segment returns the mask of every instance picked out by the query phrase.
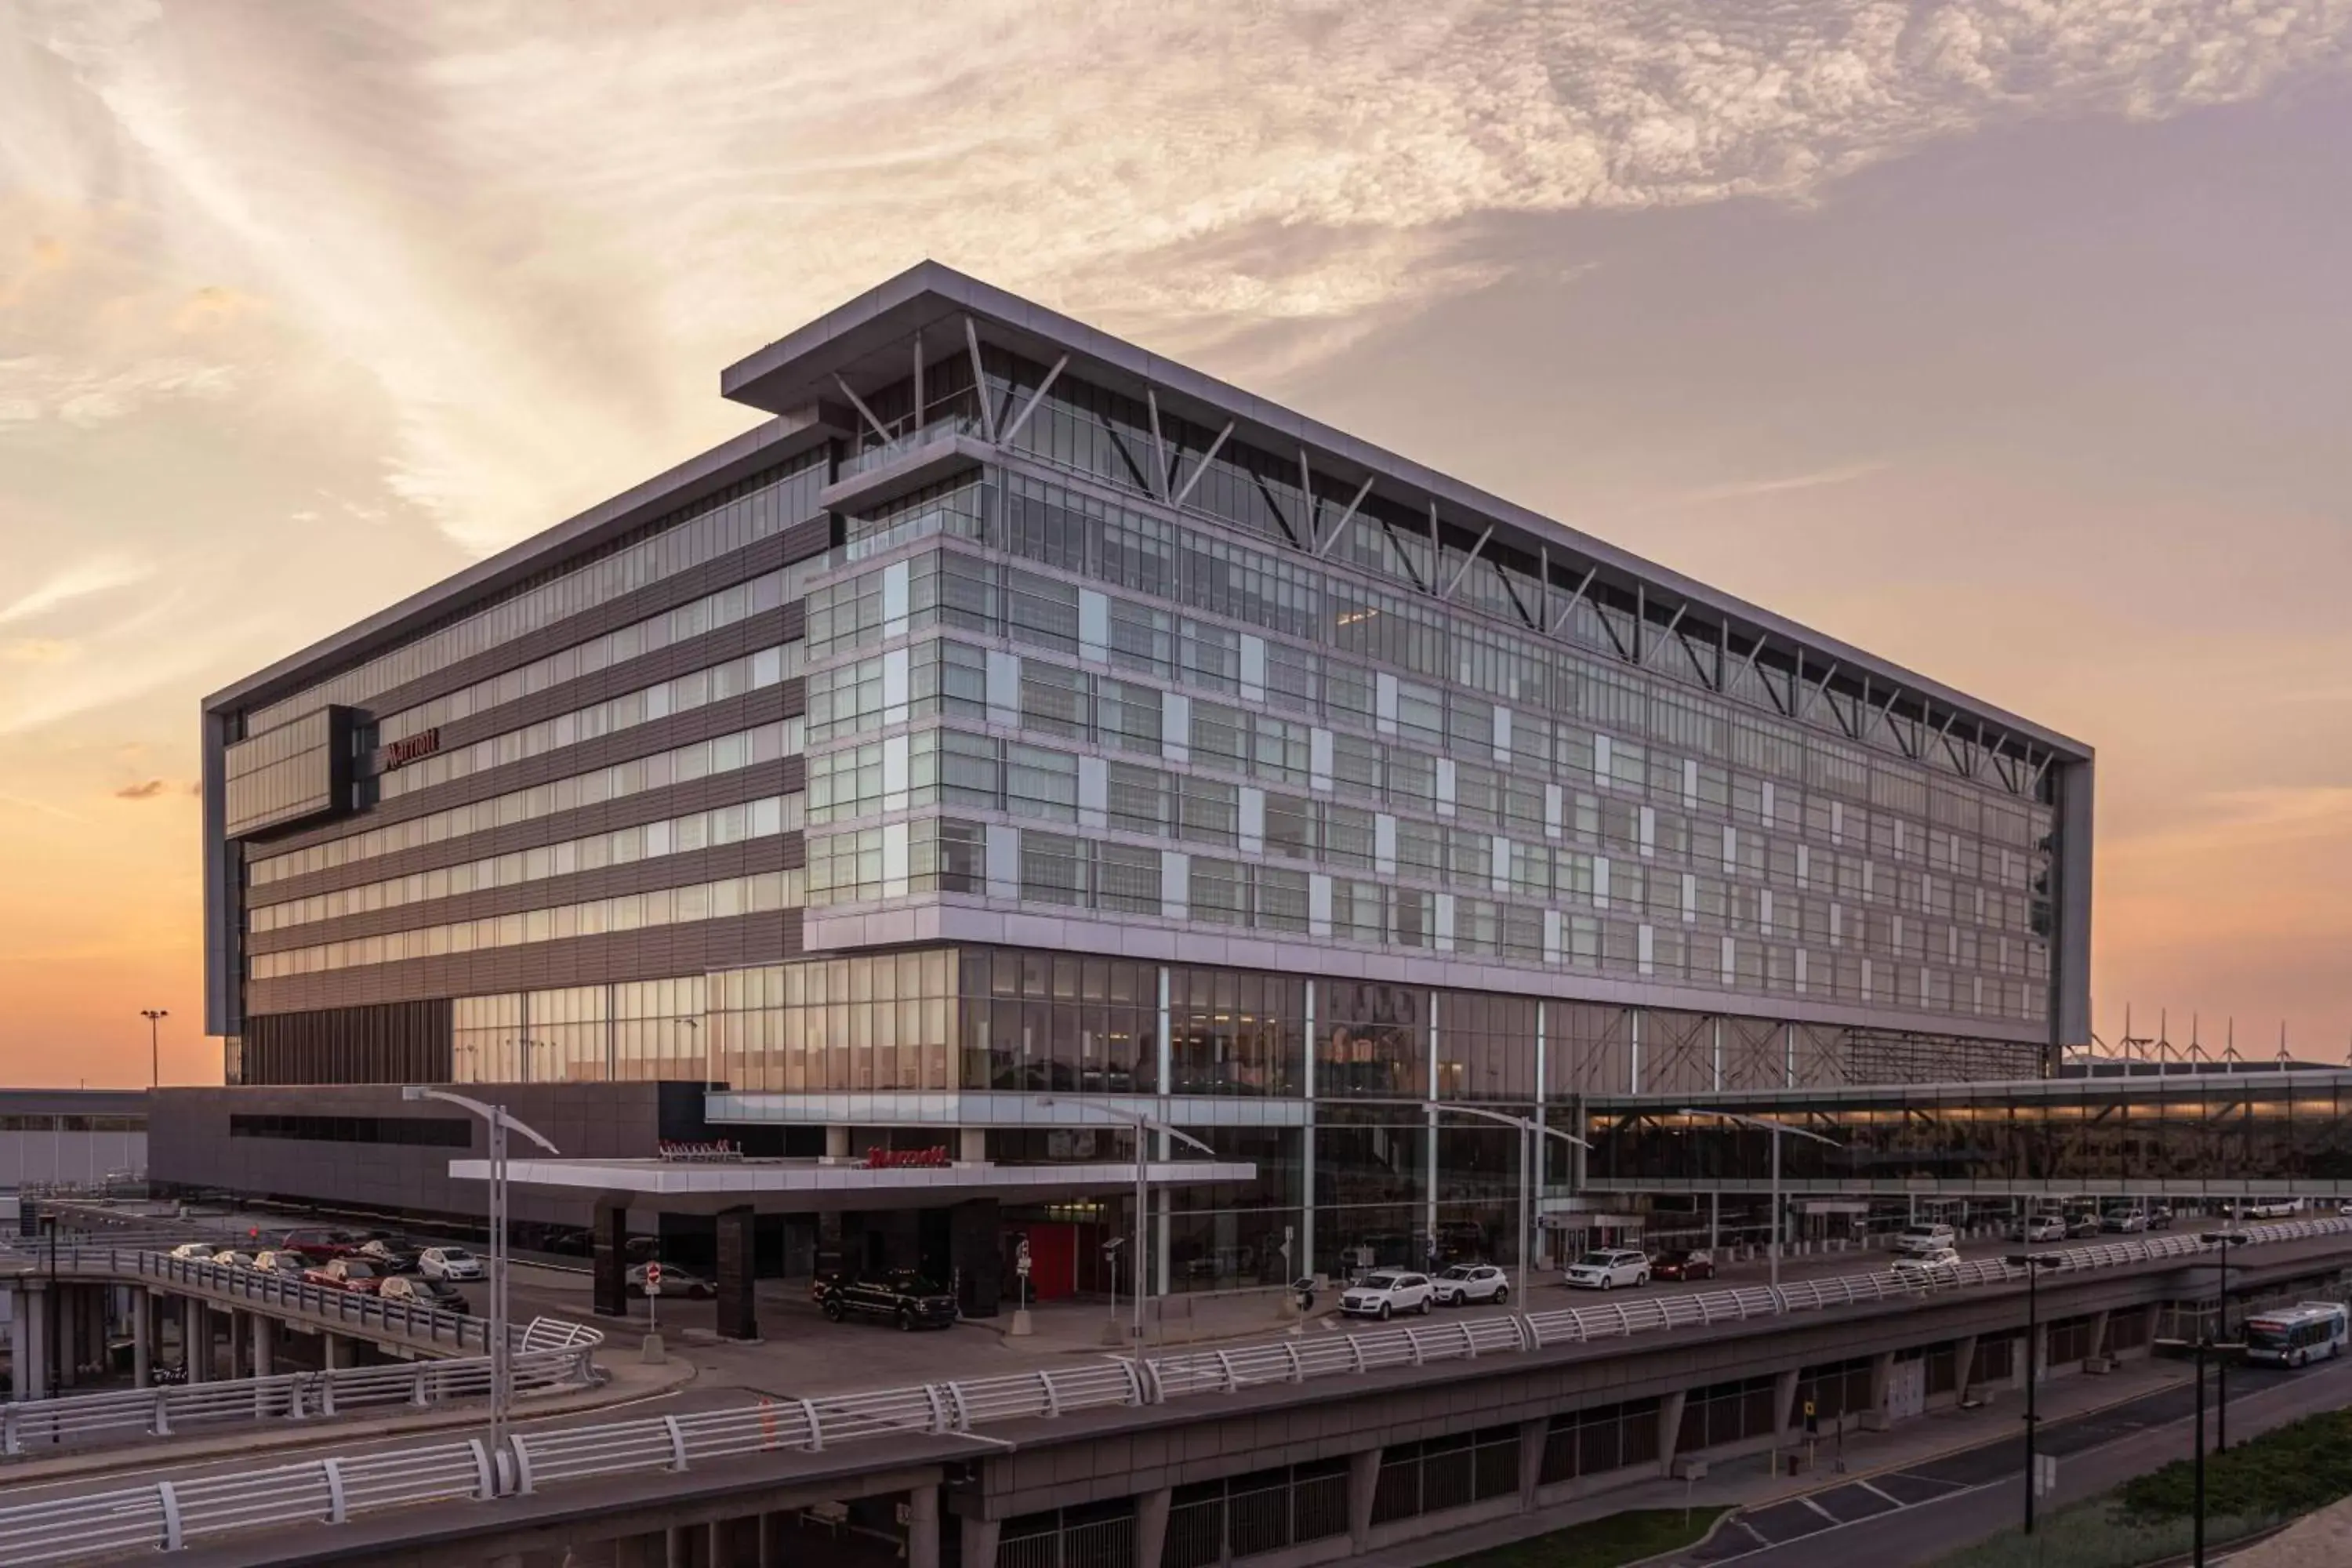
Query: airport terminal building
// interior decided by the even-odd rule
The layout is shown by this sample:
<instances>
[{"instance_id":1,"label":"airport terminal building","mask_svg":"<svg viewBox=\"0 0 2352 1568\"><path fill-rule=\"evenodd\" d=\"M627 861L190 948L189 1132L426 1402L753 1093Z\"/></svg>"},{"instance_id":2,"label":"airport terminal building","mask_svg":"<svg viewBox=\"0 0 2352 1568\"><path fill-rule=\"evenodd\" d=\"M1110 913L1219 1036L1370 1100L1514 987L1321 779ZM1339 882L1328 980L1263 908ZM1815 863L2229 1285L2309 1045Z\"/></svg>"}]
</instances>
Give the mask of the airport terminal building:
<instances>
[{"instance_id":1,"label":"airport terminal building","mask_svg":"<svg viewBox=\"0 0 2352 1568\"><path fill-rule=\"evenodd\" d=\"M151 1158L158 1178L431 1212L467 1202L445 1170L465 1122L428 1133L401 1083L513 1084L570 1154L649 1159L662 1140L731 1139L752 1153L837 1163L940 1149L970 1171L1131 1160L1130 1112L1179 1126L1255 1173L1213 1185L1159 1184L1154 1287L1230 1289L1467 1237L1508 1256L1519 1180L1516 1133L1443 1108L1465 1103L1582 1129L1593 1101L2042 1079L2087 1032L2093 755L2081 743L987 285L926 263L725 370L723 394L770 416L755 429L215 695L204 704L207 1027L226 1039L226 1089L160 1095ZM985 1200L1075 1289L1135 1201L1116 1190L1030 1201L1011 1184ZM1562 1154L1545 1172L1548 1205L1574 1209L1579 1163ZM574 1198L541 1193L517 1207L559 1224Z\"/></svg>"}]
</instances>

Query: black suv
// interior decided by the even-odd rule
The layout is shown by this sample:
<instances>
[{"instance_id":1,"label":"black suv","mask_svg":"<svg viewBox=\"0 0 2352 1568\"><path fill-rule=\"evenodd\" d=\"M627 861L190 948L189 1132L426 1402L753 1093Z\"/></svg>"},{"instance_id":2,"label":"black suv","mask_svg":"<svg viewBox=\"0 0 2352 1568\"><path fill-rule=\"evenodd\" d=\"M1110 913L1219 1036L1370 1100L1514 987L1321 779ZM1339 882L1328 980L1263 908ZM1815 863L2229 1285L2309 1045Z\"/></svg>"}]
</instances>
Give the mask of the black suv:
<instances>
[{"instance_id":1,"label":"black suv","mask_svg":"<svg viewBox=\"0 0 2352 1568\"><path fill-rule=\"evenodd\" d=\"M896 1271L873 1279L838 1278L823 1287L818 1301L826 1318L837 1323L852 1314L894 1321L901 1331L910 1331L919 1326L945 1328L954 1324L958 1313L953 1299L938 1285L911 1271Z\"/></svg>"}]
</instances>

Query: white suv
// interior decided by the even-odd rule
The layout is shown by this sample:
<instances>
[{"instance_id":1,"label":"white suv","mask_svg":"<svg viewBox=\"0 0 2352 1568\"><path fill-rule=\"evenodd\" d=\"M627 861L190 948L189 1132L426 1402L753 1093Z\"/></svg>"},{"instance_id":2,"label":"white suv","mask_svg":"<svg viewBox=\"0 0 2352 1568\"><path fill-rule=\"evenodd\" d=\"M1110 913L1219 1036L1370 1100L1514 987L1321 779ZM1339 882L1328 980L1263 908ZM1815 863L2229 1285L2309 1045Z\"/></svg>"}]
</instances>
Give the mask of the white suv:
<instances>
[{"instance_id":1,"label":"white suv","mask_svg":"<svg viewBox=\"0 0 2352 1568\"><path fill-rule=\"evenodd\" d=\"M1609 1249L1587 1252L1577 1258L1565 1271L1564 1281L1569 1287L1609 1290L1620 1285L1646 1286L1652 1275L1647 1253L1628 1249Z\"/></svg>"},{"instance_id":2,"label":"white suv","mask_svg":"<svg viewBox=\"0 0 2352 1568\"><path fill-rule=\"evenodd\" d=\"M1381 1269L1349 1287L1339 1303L1341 1313L1353 1316L1371 1316L1385 1321L1400 1311L1428 1313L1435 1299L1435 1287L1425 1274Z\"/></svg>"},{"instance_id":3,"label":"white suv","mask_svg":"<svg viewBox=\"0 0 2352 1568\"><path fill-rule=\"evenodd\" d=\"M1955 1229L1948 1224L1933 1223L1909 1226L1897 1235L1894 1247L1897 1253L1913 1256L1926 1256L1955 1247L1957 1239Z\"/></svg>"},{"instance_id":4,"label":"white suv","mask_svg":"<svg viewBox=\"0 0 2352 1568\"><path fill-rule=\"evenodd\" d=\"M1493 1265L1470 1264L1453 1266L1444 1270L1434 1281L1436 1299L1441 1304L1456 1306L1474 1301L1507 1302L1509 1296L1508 1280L1502 1269Z\"/></svg>"},{"instance_id":5,"label":"white suv","mask_svg":"<svg viewBox=\"0 0 2352 1568\"><path fill-rule=\"evenodd\" d=\"M427 1279L452 1281L481 1280L484 1277L483 1264L479 1258L460 1246L426 1247L418 1256L418 1272Z\"/></svg>"}]
</instances>

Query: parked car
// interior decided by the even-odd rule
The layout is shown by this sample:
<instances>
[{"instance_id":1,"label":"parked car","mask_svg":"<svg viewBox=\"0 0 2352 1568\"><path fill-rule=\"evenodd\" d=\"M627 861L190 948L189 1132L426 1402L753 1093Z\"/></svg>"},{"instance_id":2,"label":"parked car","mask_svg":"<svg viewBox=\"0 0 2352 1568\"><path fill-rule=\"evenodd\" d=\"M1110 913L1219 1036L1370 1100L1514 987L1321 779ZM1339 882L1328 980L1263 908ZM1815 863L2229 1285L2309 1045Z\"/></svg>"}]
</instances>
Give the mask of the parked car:
<instances>
[{"instance_id":1,"label":"parked car","mask_svg":"<svg viewBox=\"0 0 2352 1568\"><path fill-rule=\"evenodd\" d=\"M168 1255L173 1260L210 1263L220 1249L215 1243L193 1241L180 1244L172 1248Z\"/></svg>"},{"instance_id":2,"label":"parked car","mask_svg":"<svg viewBox=\"0 0 2352 1568\"><path fill-rule=\"evenodd\" d=\"M2095 1212L2085 1210L2067 1216L2065 1235L2070 1238L2083 1238L2095 1237L2100 1233L2101 1218Z\"/></svg>"},{"instance_id":3,"label":"parked car","mask_svg":"<svg viewBox=\"0 0 2352 1568\"><path fill-rule=\"evenodd\" d=\"M2030 1244L2063 1240L2067 1235L2067 1224L2062 1215L2048 1214L2026 1215L2012 1231L2012 1239Z\"/></svg>"},{"instance_id":4,"label":"parked car","mask_svg":"<svg viewBox=\"0 0 2352 1568\"><path fill-rule=\"evenodd\" d=\"M338 1257L320 1266L307 1270L302 1277L305 1282L325 1288L373 1294L379 1290L384 1277L375 1267L365 1260L352 1257Z\"/></svg>"},{"instance_id":5,"label":"parked car","mask_svg":"<svg viewBox=\"0 0 2352 1568\"><path fill-rule=\"evenodd\" d=\"M715 1287L709 1281L674 1265L662 1263L661 1294L664 1298L707 1299L715 1297ZM625 1279L627 1294L639 1297L646 1295L646 1263L631 1266L625 1272Z\"/></svg>"},{"instance_id":6,"label":"parked car","mask_svg":"<svg viewBox=\"0 0 2352 1568\"><path fill-rule=\"evenodd\" d=\"M1500 1268L1488 1264L1458 1264L1450 1267L1438 1275L1433 1283L1435 1298L1440 1304L1460 1306L1474 1300L1503 1304L1510 1299L1508 1279Z\"/></svg>"},{"instance_id":7,"label":"parked car","mask_svg":"<svg viewBox=\"0 0 2352 1568\"><path fill-rule=\"evenodd\" d=\"M1340 1310L1345 1315L1375 1317L1384 1321L1399 1312L1412 1311L1427 1314L1435 1300L1435 1286L1426 1274L1397 1270L1378 1270L1351 1285L1341 1296Z\"/></svg>"},{"instance_id":8,"label":"parked car","mask_svg":"<svg viewBox=\"0 0 2352 1568\"><path fill-rule=\"evenodd\" d=\"M1571 1288L1610 1290L1620 1285L1645 1286L1652 1276L1651 1262L1646 1253L1632 1249L1602 1249L1584 1253L1567 1268L1563 1281Z\"/></svg>"},{"instance_id":9,"label":"parked car","mask_svg":"<svg viewBox=\"0 0 2352 1568\"><path fill-rule=\"evenodd\" d=\"M406 1274L418 1272L422 1254L420 1249L389 1240L378 1238L361 1243L353 1254L375 1264L389 1274Z\"/></svg>"},{"instance_id":10,"label":"parked car","mask_svg":"<svg viewBox=\"0 0 2352 1568\"><path fill-rule=\"evenodd\" d=\"M254 1257L253 1267L262 1272L299 1277L314 1266L310 1258L297 1251L282 1248L265 1249Z\"/></svg>"},{"instance_id":11,"label":"parked car","mask_svg":"<svg viewBox=\"0 0 2352 1568\"><path fill-rule=\"evenodd\" d=\"M1896 1235L1894 1249L1900 1255L1923 1256L1956 1247L1957 1236L1954 1227L1948 1224L1934 1222L1908 1226Z\"/></svg>"},{"instance_id":12,"label":"parked car","mask_svg":"<svg viewBox=\"0 0 2352 1568\"><path fill-rule=\"evenodd\" d=\"M1907 1279L1934 1282L1956 1275L1962 1259L1955 1248L1948 1247L1925 1253L1909 1254L1896 1258L1891 1265L1894 1272Z\"/></svg>"},{"instance_id":13,"label":"parked car","mask_svg":"<svg viewBox=\"0 0 2352 1568\"><path fill-rule=\"evenodd\" d=\"M2100 1218L2100 1231L2108 1234L2137 1234L2148 1229L2148 1217L2146 1211L2137 1205L2116 1205L2107 1209Z\"/></svg>"},{"instance_id":14,"label":"parked car","mask_svg":"<svg viewBox=\"0 0 2352 1568\"><path fill-rule=\"evenodd\" d=\"M249 1254L232 1248L225 1248L215 1252L208 1261L222 1267L250 1268L255 1266L255 1258Z\"/></svg>"},{"instance_id":15,"label":"parked car","mask_svg":"<svg viewBox=\"0 0 2352 1568\"><path fill-rule=\"evenodd\" d=\"M870 1279L856 1278L835 1279L819 1300L826 1319L838 1323L852 1315L893 1321L903 1331L920 1327L949 1328L957 1321L957 1303L945 1289L913 1270L896 1270ZM669 1273L665 1269L664 1292L669 1289Z\"/></svg>"},{"instance_id":16,"label":"parked car","mask_svg":"<svg viewBox=\"0 0 2352 1568\"><path fill-rule=\"evenodd\" d=\"M355 1250L366 1237L356 1232L341 1228L307 1227L289 1230L281 1238L279 1245L322 1262Z\"/></svg>"},{"instance_id":17,"label":"parked car","mask_svg":"<svg viewBox=\"0 0 2352 1568\"><path fill-rule=\"evenodd\" d=\"M426 1279L419 1275L393 1275L382 1280L377 1294L385 1300L405 1302L460 1314L471 1314L470 1303L463 1292L446 1281Z\"/></svg>"},{"instance_id":18,"label":"parked car","mask_svg":"<svg viewBox=\"0 0 2352 1568\"><path fill-rule=\"evenodd\" d=\"M1710 1252L1703 1249L1677 1249L1660 1253L1652 1258L1653 1277L1662 1280L1687 1280L1714 1279L1716 1269Z\"/></svg>"},{"instance_id":19,"label":"parked car","mask_svg":"<svg viewBox=\"0 0 2352 1568\"><path fill-rule=\"evenodd\" d=\"M2173 1220L2173 1212L2168 1205L2158 1204L2150 1206L2147 1212L2147 1229L2150 1231L2170 1230Z\"/></svg>"},{"instance_id":20,"label":"parked car","mask_svg":"<svg viewBox=\"0 0 2352 1568\"><path fill-rule=\"evenodd\" d=\"M478 1280L484 1278L484 1268L481 1259L460 1246L427 1247L417 1256L417 1273L429 1279L443 1280Z\"/></svg>"}]
</instances>

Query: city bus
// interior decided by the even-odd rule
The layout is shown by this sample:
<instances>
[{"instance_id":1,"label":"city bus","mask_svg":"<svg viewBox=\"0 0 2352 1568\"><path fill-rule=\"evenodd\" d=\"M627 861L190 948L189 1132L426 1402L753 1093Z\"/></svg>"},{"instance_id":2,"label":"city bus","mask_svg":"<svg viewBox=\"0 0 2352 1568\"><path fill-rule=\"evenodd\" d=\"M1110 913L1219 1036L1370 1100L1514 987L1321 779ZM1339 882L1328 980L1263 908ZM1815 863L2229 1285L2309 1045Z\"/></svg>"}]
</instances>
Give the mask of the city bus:
<instances>
[{"instance_id":1,"label":"city bus","mask_svg":"<svg viewBox=\"0 0 2352 1568\"><path fill-rule=\"evenodd\" d=\"M2246 1360L2251 1363L2294 1367L2340 1354L2352 1327L2352 1314L2343 1303L2308 1302L2263 1312L2246 1321L2242 1326Z\"/></svg>"}]
</instances>

